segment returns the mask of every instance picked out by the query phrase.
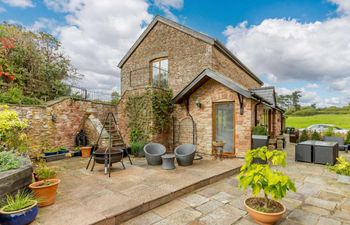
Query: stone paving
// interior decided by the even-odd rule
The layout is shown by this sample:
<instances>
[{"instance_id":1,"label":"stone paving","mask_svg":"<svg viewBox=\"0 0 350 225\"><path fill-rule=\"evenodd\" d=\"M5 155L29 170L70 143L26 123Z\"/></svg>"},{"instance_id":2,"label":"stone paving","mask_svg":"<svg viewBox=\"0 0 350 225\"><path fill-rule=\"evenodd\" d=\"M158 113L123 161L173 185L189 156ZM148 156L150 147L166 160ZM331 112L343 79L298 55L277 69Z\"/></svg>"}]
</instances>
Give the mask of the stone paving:
<instances>
[{"instance_id":1,"label":"stone paving","mask_svg":"<svg viewBox=\"0 0 350 225\"><path fill-rule=\"evenodd\" d=\"M294 144L289 144L286 150L288 152L287 167L282 169L295 181L297 189L296 193L292 192L287 195L283 202L288 209L282 220L277 224L284 225L294 225L298 224L305 225L350 225L350 185L336 182L336 175L327 170L326 166L299 162L294 162ZM244 199L250 196L250 191L243 192L237 188L237 179L233 176L193 192L123 223L123 225L212 225L250 225L255 224L245 210L243 203ZM350 159L350 153L346 154L342 152L340 153Z\"/></svg>"},{"instance_id":2,"label":"stone paving","mask_svg":"<svg viewBox=\"0 0 350 225\"><path fill-rule=\"evenodd\" d=\"M40 208L39 214L33 225L59 225L102 224L106 225L118 223L134 217L185 194L209 184L214 183L239 171L242 161L237 159L233 160L214 161L209 158L194 161L194 165L187 167L178 167L174 170L164 170L159 166L148 166L145 158L133 158L134 165L130 165L127 159L124 161L126 168L124 171L120 163L113 165L113 171L110 178L103 174L103 165L97 163L93 172L85 169L88 159L84 159L80 157L73 158L47 163L51 166L55 166L59 168L58 177L61 181L59 185L56 203L48 207ZM151 217L149 223L156 218ZM197 199L199 205L202 199Z\"/></svg>"}]
</instances>

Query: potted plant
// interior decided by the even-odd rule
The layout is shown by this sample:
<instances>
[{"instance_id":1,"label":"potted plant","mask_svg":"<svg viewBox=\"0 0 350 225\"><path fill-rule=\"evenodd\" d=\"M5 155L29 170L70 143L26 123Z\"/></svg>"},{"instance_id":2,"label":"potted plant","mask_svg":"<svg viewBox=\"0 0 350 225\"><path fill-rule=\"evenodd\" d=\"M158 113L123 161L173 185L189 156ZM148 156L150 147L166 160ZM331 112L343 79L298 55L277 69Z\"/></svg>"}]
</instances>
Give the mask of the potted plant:
<instances>
[{"instance_id":1,"label":"potted plant","mask_svg":"<svg viewBox=\"0 0 350 225\"><path fill-rule=\"evenodd\" d=\"M77 146L73 148L73 152L72 156L74 157L77 156L81 156L82 154L81 155L81 150L79 146Z\"/></svg>"},{"instance_id":2,"label":"potted plant","mask_svg":"<svg viewBox=\"0 0 350 225\"><path fill-rule=\"evenodd\" d=\"M52 168L48 167L45 165L46 166L42 166L40 170L36 171L37 175L37 179L41 179L29 185L29 188L33 191L36 198L41 200L38 204L40 208L41 207L42 207L54 204L55 202L56 197L56 193L60 180L53 177L57 176L56 175L56 171Z\"/></svg>"},{"instance_id":3,"label":"potted plant","mask_svg":"<svg viewBox=\"0 0 350 225\"><path fill-rule=\"evenodd\" d=\"M145 144L143 142L135 141L137 142L132 142L131 145L131 151L132 155L134 155L136 157L144 157L145 155L144 150L143 152L143 148Z\"/></svg>"},{"instance_id":4,"label":"potted plant","mask_svg":"<svg viewBox=\"0 0 350 225\"><path fill-rule=\"evenodd\" d=\"M267 146L268 144L268 133L266 127L262 125L256 125L252 130L252 148L255 149L260 147Z\"/></svg>"},{"instance_id":5,"label":"potted plant","mask_svg":"<svg viewBox=\"0 0 350 225\"><path fill-rule=\"evenodd\" d=\"M18 191L15 196L8 195L6 196L4 204L0 210L0 223L3 225L24 225L29 224L34 221L38 213L38 207L37 202L35 198L32 193L27 192L23 191Z\"/></svg>"},{"instance_id":6,"label":"potted plant","mask_svg":"<svg viewBox=\"0 0 350 225\"><path fill-rule=\"evenodd\" d=\"M304 131L303 129L299 138L298 142L301 142L309 140L309 135L306 129L304 129Z\"/></svg>"},{"instance_id":7,"label":"potted plant","mask_svg":"<svg viewBox=\"0 0 350 225\"><path fill-rule=\"evenodd\" d=\"M47 156L56 155L58 153L58 149L56 148L50 148L52 149L48 149L44 150L44 155Z\"/></svg>"},{"instance_id":8,"label":"potted plant","mask_svg":"<svg viewBox=\"0 0 350 225\"><path fill-rule=\"evenodd\" d=\"M92 146L83 146L85 147L80 147L82 157L85 158L87 158L91 156L91 154Z\"/></svg>"},{"instance_id":9,"label":"potted plant","mask_svg":"<svg viewBox=\"0 0 350 225\"><path fill-rule=\"evenodd\" d=\"M59 154L65 154L69 152L68 148L63 146L61 146L60 148L59 146L58 153Z\"/></svg>"},{"instance_id":10,"label":"potted plant","mask_svg":"<svg viewBox=\"0 0 350 225\"><path fill-rule=\"evenodd\" d=\"M269 151L265 151L265 148L260 148L255 154L260 155L262 159L266 158L267 164L258 164L253 162L252 154L248 153L245 158L245 163L242 167L239 176L239 187L245 190L249 186L252 188L254 197L247 198L244 203L249 213L258 224L275 224L282 216L286 212L286 207L281 203L277 201L284 198L288 190L296 191L294 184L288 176L277 170L270 168L273 166L281 165L282 166L286 166L286 152L275 150ZM263 190L264 197L255 197Z\"/></svg>"},{"instance_id":11,"label":"potted plant","mask_svg":"<svg viewBox=\"0 0 350 225\"><path fill-rule=\"evenodd\" d=\"M39 181L47 179L51 179L56 178L57 174L56 170L53 168L48 167L45 162L46 161L40 161L34 173L35 181Z\"/></svg>"},{"instance_id":12,"label":"potted plant","mask_svg":"<svg viewBox=\"0 0 350 225\"><path fill-rule=\"evenodd\" d=\"M329 170L334 172L338 174L338 182L350 184L350 162L346 161L345 157L344 156L340 156L342 157L337 158L338 163L333 166L328 166Z\"/></svg>"}]
</instances>

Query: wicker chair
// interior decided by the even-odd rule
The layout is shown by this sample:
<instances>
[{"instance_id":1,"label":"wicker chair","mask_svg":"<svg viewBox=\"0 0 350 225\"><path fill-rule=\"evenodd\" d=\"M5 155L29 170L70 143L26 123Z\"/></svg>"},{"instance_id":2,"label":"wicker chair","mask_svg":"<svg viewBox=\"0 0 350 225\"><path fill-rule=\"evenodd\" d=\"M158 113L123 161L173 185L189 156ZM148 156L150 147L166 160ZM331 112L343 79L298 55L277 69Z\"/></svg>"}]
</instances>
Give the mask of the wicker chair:
<instances>
[{"instance_id":1,"label":"wicker chair","mask_svg":"<svg viewBox=\"0 0 350 225\"><path fill-rule=\"evenodd\" d=\"M195 158L196 147L192 144L182 144L176 148L174 152L177 162L179 166L189 166L193 164L194 156Z\"/></svg>"},{"instance_id":2,"label":"wicker chair","mask_svg":"<svg viewBox=\"0 0 350 225\"><path fill-rule=\"evenodd\" d=\"M145 155L148 165L161 165L162 163L162 161L161 156L165 154L166 152L166 148L162 145L158 143L150 143L146 145L145 144L144 149Z\"/></svg>"}]
</instances>

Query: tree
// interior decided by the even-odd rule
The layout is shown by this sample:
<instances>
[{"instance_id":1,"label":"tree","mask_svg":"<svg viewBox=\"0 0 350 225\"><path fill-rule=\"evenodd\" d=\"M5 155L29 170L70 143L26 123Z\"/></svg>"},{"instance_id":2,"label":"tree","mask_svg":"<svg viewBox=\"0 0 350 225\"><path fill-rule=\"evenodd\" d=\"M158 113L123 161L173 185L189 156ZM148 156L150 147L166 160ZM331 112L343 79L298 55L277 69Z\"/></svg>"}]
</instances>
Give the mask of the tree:
<instances>
[{"instance_id":1,"label":"tree","mask_svg":"<svg viewBox=\"0 0 350 225\"><path fill-rule=\"evenodd\" d=\"M299 91L294 91L291 96L292 104L294 108L296 111L299 110L300 110L300 104L299 104L301 96L302 96L301 93L303 92Z\"/></svg>"},{"instance_id":2,"label":"tree","mask_svg":"<svg viewBox=\"0 0 350 225\"><path fill-rule=\"evenodd\" d=\"M113 91L111 94L111 99L112 97L111 103L114 104L118 104L120 99L120 96L118 92L117 91Z\"/></svg>"},{"instance_id":3,"label":"tree","mask_svg":"<svg viewBox=\"0 0 350 225\"><path fill-rule=\"evenodd\" d=\"M60 42L55 39L52 35L43 32L37 33L32 32L22 27L8 24L0 24L0 68L1 74L6 75L0 78L0 88L5 91L11 88L16 87L22 91L24 96L32 97L43 100L51 100L59 96L66 95L68 90L65 81L79 78L75 68L72 67L69 60L62 52Z\"/></svg>"},{"instance_id":4,"label":"tree","mask_svg":"<svg viewBox=\"0 0 350 225\"><path fill-rule=\"evenodd\" d=\"M278 103L283 109L296 111L300 110L301 107L299 103L300 102L300 98L302 97L301 93L303 93L300 91L295 91L290 95L278 95L277 97L277 101Z\"/></svg>"}]
</instances>

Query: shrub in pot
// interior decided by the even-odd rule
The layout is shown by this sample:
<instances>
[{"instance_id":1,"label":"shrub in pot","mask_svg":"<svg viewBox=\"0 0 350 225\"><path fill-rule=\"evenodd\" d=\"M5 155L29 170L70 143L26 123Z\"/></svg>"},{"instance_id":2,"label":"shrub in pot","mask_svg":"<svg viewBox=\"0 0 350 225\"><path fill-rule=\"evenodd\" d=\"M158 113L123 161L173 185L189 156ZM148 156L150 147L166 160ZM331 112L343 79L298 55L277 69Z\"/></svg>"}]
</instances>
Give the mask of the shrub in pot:
<instances>
[{"instance_id":1,"label":"shrub in pot","mask_svg":"<svg viewBox=\"0 0 350 225\"><path fill-rule=\"evenodd\" d=\"M57 189L60 182L60 180L55 178L56 174L55 170L51 168L46 166L47 167L43 167L41 171L37 175L40 180L33 183L29 185L29 188L33 191L36 198L40 200L39 204L38 202L39 207L42 207L54 204L55 202Z\"/></svg>"},{"instance_id":2,"label":"shrub in pot","mask_svg":"<svg viewBox=\"0 0 350 225\"><path fill-rule=\"evenodd\" d=\"M37 202L33 194L22 190L18 192L15 196L7 195L5 199L4 205L0 208L0 223L3 225L25 225L29 224L34 221L38 213L38 207Z\"/></svg>"},{"instance_id":3,"label":"shrub in pot","mask_svg":"<svg viewBox=\"0 0 350 225\"><path fill-rule=\"evenodd\" d=\"M309 136L307 131L305 128L301 133L301 134L299 138L299 142L301 142L309 140Z\"/></svg>"},{"instance_id":4,"label":"shrub in pot","mask_svg":"<svg viewBox=\"0 0 350 225\"><path fill-rule=\"evenodd\" d=\"M143 148L145 144L142 142L132 142L131 145L131 151L132 155L134 155L136 157L144 157L145 155L143 149Z\"/></svg>"},{"instance_id":5,"label":"shrub in pot","mask_svg":"<svg viewBox=\"0 0 350 225\"><path fill-rule=\"evenodd\" d=\"M267 146L268 144L268 133L266 127L262 125L256 125L252 130L252 148L255 149L260 147Z\"/></svg>"},{"instance_id":6,"label":"shrub in pot","mask_svg":"<svg viewBox=\"0 0 350 225\"><path fill-rule=\"evenodd\" d=\"M311 135L311 140L319 141L323 139L322 138L320 134L321 133L316 132L318 131L313 131Z\"/></svg>"},{"instance_id":7,"label":"shrub in pot","mask_svg":"<svg viewBox=\"0 0 350 225\"><path fill-rule=\"evenodd\" d=\"M58 150L58 154L65 154L69 152L68 148L63 146L61 146Z\"/></svg>"},{"instance_id":8,"label":"shrub in pot","mask_svg":"<svg viewBox=\"0 0 350 225\"><path fill-rule=\"evenodd\" d=\"M39 181L47 179L51 179L56 178L57 174L56 170L53 168L48 167L45 161L40 161L34 173L35 181Z\"/></svg>"},{"instance_id":9,"label":"shrub in pot","mask_svg":"<svg viewBox=\"0 0 350 225\"><path fill-rule=\"evenodd\" d=\"M247 153L245 159L245 163L242 167L239 176L239 187L245 190L248 186L252 188L254 197L247 198L244 203L249 213L258 224L275 224L282 216L286 210L285 206L276 200L284 199L288 190L296 191L294 184L291 179L280 171L273 169L272 166L286 166L286 160L285 162L286 152L276 150L270 151L265 151L264 147L258 150L252 150L257 152L253 154ZM265 164L258 164L253 162L254 155L260 155L262 159L266 159L267 163ZM262 190L264 197L257 197Z\"/></svg>"},{"instance_id":10,"label":"shrub in pot","mask_svg":"<svg viewBox=\"0 0 350 225\"><path fill-rule=\"evenodd\" d=\"M58 149L56 148L50 148L52 149L48 149L44 150L44 154L45 156L49 156L58 154Z\"/></svg>"},{"instance_id":11,"label":"shrub in pot","mask_svg":"<svg viewBox=\"0 0 350 225\"><path fill-rule=\"evenodd\" d=\"M338 163L333 166L328 166L329 170L336 173L337 175L338 173L338 182L340 182L350 184L350 162L346 161L345 157L344 156L340 156L342 157L337 158Z\"/></svg>"},{"instance_id":12,"label":"shrub in pot","mask_svg":"<svg viewBox=\"0 0 350 225\"><path fill-rule=\"evenodd\" d=\"M81 150L79 146L75 147L73 149L73 154L74 158L76 156L81 156L82 154L81 155Z\"/></svg>"}]
</instances>

